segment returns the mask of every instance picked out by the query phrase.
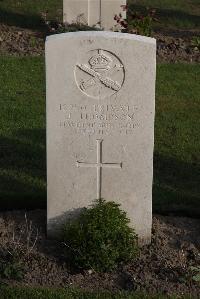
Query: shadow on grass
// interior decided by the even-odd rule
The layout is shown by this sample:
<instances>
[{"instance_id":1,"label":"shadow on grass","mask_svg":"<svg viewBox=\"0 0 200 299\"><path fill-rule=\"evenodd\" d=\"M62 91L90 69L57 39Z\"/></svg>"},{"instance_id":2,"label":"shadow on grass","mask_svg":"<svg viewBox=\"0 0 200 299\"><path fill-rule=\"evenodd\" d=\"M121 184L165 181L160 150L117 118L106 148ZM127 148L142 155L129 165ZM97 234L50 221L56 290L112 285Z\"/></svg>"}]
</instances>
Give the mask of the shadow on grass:
<instances>
[{"instance_id":1,"label":"shadow on grass","mask_svg":"<svg viewBox=\"0 0 200 299\"><path fill-rule=\"evenodd\" d=\"M1 209L14 209L23 208L27 209L46 208L46 161L45 132L44 128L32 130L18 130L13 139L2 137L0 139L0 205ZM174 158L165 157L155 152L154 159L154 175L153 198L153 209L154 213L167 214L182 215L195 217L200 215L200 173L198 164L179 161Z\"/></svg>"},{"instance_id":2,"label":"shadow on grass","mask_svg":"<svg viewBox=\"0 0 200 299\"><path fill-rule=\"evenodd\" d=\"M200 216L200 174L199 165L195 163L191 163L179 161L173 158L169 158L161 155L155 152L154 157L154 175L153 198L153 209L154 213L181 215L193 217L197 217Z\"/></svg>"},{"instance_id":3,"label":"shadow on grass","mask_svg":"<svg viewBox=\"0 0 200 299\"><path fill-rule=\"evenodd\" d=\"M200 26L200 17L197 15L192 15L183 11L172 9L162 9L154 7L152 8L156 8L156 17L158 18L158 22L154 23L155 27L162 27L162 25L165 30L167 25L167 27L169 27L173 26L174 27L178 27L181 29L191 28L192 29L198 29ZM142 13L146 13L146 7L141 5L134 5L134 4L129 6L132 11L137 11Z\"/></svg>"},{"instance_id":4,"label":"shadow on grass","mask_svg":"<svg viewBox=\"0 0 200 299\"><path fill-rule=\"evenodd\" d=\"M0 137L0 202L1 209L11 209L24 208L28 209L35 208L41 208L46 207L46 161L45 138L45 130L41 129L36 129L34 130L20 130L16 132L15 138L11 139L3 137Z\"/></svg>"},{"instance_id":5,"label":"shadow on grass","mask_svg":"<svg viewBox=\"0 0 200 299\"><path fill-rule=\"evenodd\" d=\"M17 13L7 10L0 8L0 23L9 25L10 26L15 26L23 28L32 29L34 30L41 29L45 30L45 25L42 19L39 15L35 14L36 15L31 14L27 14L27 15L21 13Z\"/></svg>"}]
</instances>

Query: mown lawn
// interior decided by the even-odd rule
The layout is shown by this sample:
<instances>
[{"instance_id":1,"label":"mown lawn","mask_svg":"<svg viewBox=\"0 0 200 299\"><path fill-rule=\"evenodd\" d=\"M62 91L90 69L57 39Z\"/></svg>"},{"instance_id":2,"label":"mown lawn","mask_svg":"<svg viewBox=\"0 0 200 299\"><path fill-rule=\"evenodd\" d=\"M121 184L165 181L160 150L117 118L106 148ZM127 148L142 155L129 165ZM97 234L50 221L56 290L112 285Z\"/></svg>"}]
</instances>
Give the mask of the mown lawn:
<instances>
[{"instance_id":1,"label":"mown lawn","mask_svg":"<svg viewBox=\"0 0 200 299\"><path fill-rule=\"evenodd\" d=\"M128 0L128 4L131 6L133 10L141 11L141 12L145 11L147 7L156 9L156 16L159 20L154 25L155 28L172 29L200 29L200 0L150 0L152 1L146 0Z\"/></svg>"},{"instance_id":2,"label":"mown lawn","mask_svg":"<svg viewBox=\"0 0 200 299\"><path fill-rule=\"evenodd\" d=\"M35 57L18 58L14 57L0 57L0 83L1 87L0 94L0 203L2 208L40 208L46 206L46 169L45 134L45 90L44 59ZM199 84L200 66L196 64L162 64L157 66L156 114L155 131L154 182L153 191L153 204L154 212L165 213L174 212L193 216L200 215L200 137L200 120L199 116L200 110L200 88Z\"/></svg>"},{"instance_id":3,"label":"mown lawn","mask_svg":"<svg viewBox=\"0 0 200 299\"><path fill-rule=\"evenodd\" d=\"M30 28L34 29L43 28L42 20L41 16L47 12L47 20L56 20L54 19L62 20L62 12L63 0L47 0L43 1L39 0L4 0L0 2L0 22L5 24L18 26L26 28ZM144 11L146 7L156 8L159 22L154 25L156 27L168 28L175 29L175 28L182 29L196 29L200 27L200 0L132 0L128 0L127 3L131 5L134 10Z\"/></svg>"},{"instance_id":4,"label":"mown lawn","mask_svg":"<svg viewBox=\"0 0 200 299\"><path fill-rule=\"evenodd\" d=\"M62 6L63 0L47 0L43 1L39 0L4 0L0 2L0 23L8 24L9 25L18 26L24 28L37 29L43 27L43 21L42 21L44 14L47 14L47 20L62 20Z\"/></svg>"},{"instance_id":5,"label":"mown lawn","mask_svg":"<svg viewBox=\"0 0 200 299\"><path fill-rule=\"evenodd\" d=\"M160 64L157 69L156 109L155 136L154 169L153 206L155 212L171 212L175 211L179 214L185 214L191 216L200 215L200 187L198 182L200 182L200 132L200 87L199 83L200 71L200 65L172 64Z\"/></svg>"},{"instance_id":6,"label":"mown lawn","mask_svg":"<svg viewBox=\"0 0 200 299\"><path fill-rule=\"evenodd\" d=\"M46 193L46 169L45 138L45 99L44 66L44 60L40 58L19 58L9 57L11 58L0 57L0 83L1 87L0 92L0 196L1 206L12 207L19 207L23 206L30 207L45 207Z\"/></svg>"},{"instance_id":7,"label":"mown lawn","mask_svg":"<svg viewBox=\"0 0 200 299\"><path fill-rule=\"evenodd\" d=\"M0 299L29 299L27 298L35 299L195 299L195 296L172 296L156 295L154 296L142 294L138 294L121 292L117 294L111 293L94 293L75 290L63 289L58 289L26 288L21 288L13 287L15 288L4 287L0 287Z\"/></svg>"}]
</instances>

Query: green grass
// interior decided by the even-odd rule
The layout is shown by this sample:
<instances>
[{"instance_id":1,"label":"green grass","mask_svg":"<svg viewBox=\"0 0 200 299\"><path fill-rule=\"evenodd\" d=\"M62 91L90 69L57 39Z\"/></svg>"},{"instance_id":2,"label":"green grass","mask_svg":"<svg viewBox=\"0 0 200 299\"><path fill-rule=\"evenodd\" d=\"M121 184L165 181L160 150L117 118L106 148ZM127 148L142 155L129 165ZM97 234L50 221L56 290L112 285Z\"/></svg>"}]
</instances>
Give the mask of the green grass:
<instances>
[{"instance_id":1,"label":"green grass","mask_svg":"<svg viewBox=\"0 0 200 299\"><path fill-rule=\"evenodd\" d=\"M1 84L0 97L0 151L0 196L1 204L10 207L15 206L19 207L24 205L28 207L44 207L46 196L46 178L45 169L46 165L45 150L45 96L44 73L44 63L43 59L37 58L7 58L1 57L0 62L0 80Z\"/></svg>"},{"instance_id":2,"label":"green grass","mask_svg":"<svg viewBox=\"0 0 200 299\"><path fill-rule=\"evenodd\" d=\"M49 20L53 20L57 19L62 20L62 6L63 0L44 0L46 1L38 0L4 0L0 2L0 22L5 24L18 26L22 27L35 29L42 28L43 26L41 18L41 15L47 12L47 16Z\"/></svg>"},{"instance_id":3,"label":"green grass","mask_svg":"<svg viewBox=\"0 0 200 299\"><path fill-rule=\"evenodd\" d=\"M160 22L155 23L155 27L161 27L167 29L200 29L200 0L150 0L152 1L146 0L128 0L128 2L132 7L138 11L144 11L146 7L156 8L156 15Z\"/></svg>"},{"instance_id":4,"label":"green grass","mask_svg":"<svg viewBox=\"0 0 200 299\"><path fill-rule=\"evenodd\" d=\"M176 211L179 213L185 213L189 215L200 215L200 185L199 187L200 175L200 120L199 116L200 110L200 88L199 83L200 69L200 65L172 64L164 64L158 66L157 73L157 85L155 135L154 175L154 187L153 191L154 205L154 211L159 212Z\"/></svg>"},{"instance_id":5,"label":"green grass","mask_svg":"<svg viewBox=\"0 0 200 299\"><path fill-rule=\"evenodd\" d=\"M112 293L96 293L80 291L76 290L64 289L54 289L34 288L5 287L0 288L0 299L25 299L29 298L34 299L177 299L195 299L195 296L172 296L156 295L154 296L142 294L136 294L132 293L122 292L116 294Z\"/></svg>"},{"instance_id":6,"label":"green grass","mask_svg":"<svg viewBox=\"0 0 200 299\"><path fill-rule=\"evenodd\" d=\"M44 58L31 58L1 57L0 62L0 81L1 85L0 96L0 195L1 207L10 208L24 207L28 208L45 207L46 203L46 165L45 142L45 95ZM200 140L199 136L200 126L200 101L199 97L200 91L199 81L200 73L200 66L196 64L160 64L157 69L156 113L155 136L154 176L153 199L153 206L154 212L166 213L176 211L176 213L191 215L200 215L200 154Z\"/></svg>"},{"instance_id":7,"label":"green grass","mask_svg":"<svg viewBox=\"0 0 200 299\"><path fill-rule=\"evenodd\" d=\"M48 20L54 19L62 20L62 12L63 0L47 0L43 1L39 0L4 0L0 2L0 22L11 25L19 26L21 27L37 29L38 27L43 28L41 17L41 13L42 14L48 11ZM195 29L200 28L200 0L133 0L128 0L128 3L132 5L135 10L143 11L147 6L152 7L157 9L157 15L159 19L159 23L155 24L155 27L171 28L188 29Z\"/></svg>"}]
</instances>

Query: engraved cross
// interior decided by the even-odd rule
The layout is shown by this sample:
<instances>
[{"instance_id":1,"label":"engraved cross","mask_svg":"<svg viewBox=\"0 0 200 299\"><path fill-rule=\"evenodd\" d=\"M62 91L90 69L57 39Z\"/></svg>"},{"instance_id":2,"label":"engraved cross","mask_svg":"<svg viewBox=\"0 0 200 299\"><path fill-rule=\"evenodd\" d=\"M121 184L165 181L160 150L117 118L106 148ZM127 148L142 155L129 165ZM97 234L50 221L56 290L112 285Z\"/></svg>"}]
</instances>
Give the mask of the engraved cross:
<instances>
[{"instance_id":1,"label":"engraved cross","mask_svg":"<svg viewBox=\"0 0 200 299\"><path fill-rule=\"evenodd\" d=\"M122 162L120 163L103 163L102 160L102 145L103 141L102 139L98 139L96 140L97 144L97 161L96 163L92 163L82 162L77 161L77 167L83 167L96 168L97 170L97 199L101 199L102 178L102 168L114 168L121 169L122 167Z\"/></svg>"}]
</instances>

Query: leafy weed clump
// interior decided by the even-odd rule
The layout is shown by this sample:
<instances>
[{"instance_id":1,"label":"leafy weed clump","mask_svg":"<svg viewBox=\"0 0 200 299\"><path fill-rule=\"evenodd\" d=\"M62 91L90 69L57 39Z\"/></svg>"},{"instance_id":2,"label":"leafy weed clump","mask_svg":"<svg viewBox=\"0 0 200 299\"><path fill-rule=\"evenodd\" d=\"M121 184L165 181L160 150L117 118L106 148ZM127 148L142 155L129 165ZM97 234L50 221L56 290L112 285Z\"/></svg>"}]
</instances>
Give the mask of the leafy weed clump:
<instances>
[{"instance_id":1,"label":"leafy weed clump","mask_svg":"<svg viewBox=\"0 0 200 299\"><path fill-rule=\"evenodd\" d=\"M136 34L146 36L151 36L152 34L153 22L158 21L158 20L155 16L156 10L154 9L146 9L146 13L144 14L138 13L138 12L131 9L126 5L122 5L123 10L128 12L127 13L127 19L124 19L121 13L119 15L115 15L114 19L117 23L114 30L116 31L118 26L120 26L120 31L123 32L132 34Z\"/></svg>"},{"instance_id":2,"label":"leafy weed clump","mask_svg":"<svg viewBox=\"0 0 200 299\"><path fill-rule=\"evenodd\" d=\"M18 254L14 250L10 249L10 250L1 251L0 254L0 277L4 279L13 280L20 280L23 278L24 274L24 267L23 263L20 258Z\"/></svg>"},{"instance_id":3,"label":"leafy weed clump","mask_svg":"<svg viewBox=\"0 0 200 299\"><path fill-rule=\"evenodd\" d=\"M137 236L134 230L128 226L130 220L126 217L126 213L119 208L119 205L114 202L107 202L101 199L96 202L91 208L84 209L79 217L65 224L63 231L63 238L65 246L65 255L73 267L84 269L91 269L95 271L102 272L111 270L117 267L122 262L127 262L135 258L138 251Z\"/></svg>"}]
</instances>

